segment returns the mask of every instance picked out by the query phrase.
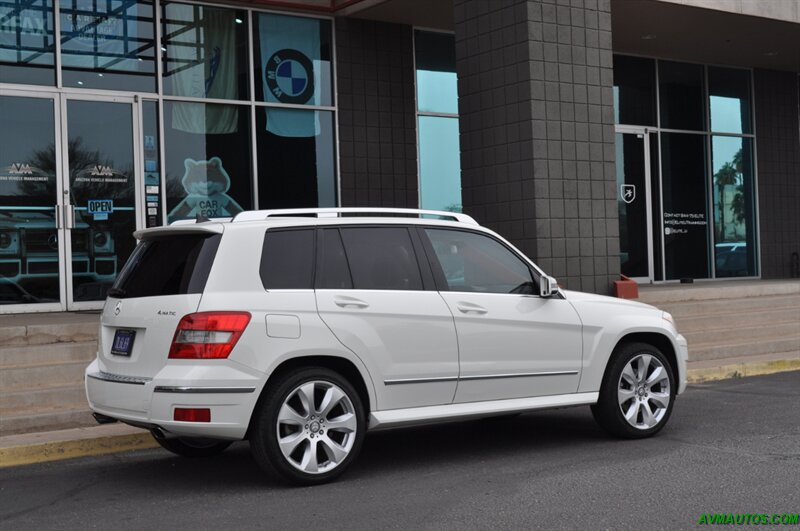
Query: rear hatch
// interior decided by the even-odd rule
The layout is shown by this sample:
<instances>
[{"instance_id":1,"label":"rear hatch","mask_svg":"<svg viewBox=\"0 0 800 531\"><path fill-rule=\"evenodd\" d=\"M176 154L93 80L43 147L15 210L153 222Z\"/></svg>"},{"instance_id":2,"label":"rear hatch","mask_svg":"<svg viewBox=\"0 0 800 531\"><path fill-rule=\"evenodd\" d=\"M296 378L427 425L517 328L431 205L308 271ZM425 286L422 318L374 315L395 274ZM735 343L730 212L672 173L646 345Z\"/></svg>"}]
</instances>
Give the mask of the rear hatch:
<instances>
[{"instance_id":1,"label":"rear hatch","mask_svg":"<svg viewBox=\"0 0 800 531\"><path fill-rule=\"evenodd\" d=\"M138 377L153 377L165 366L176 327L183 316L196 311L213 263L222 234L222 224L201 226L168 227L136 232L141 240L112 287L102 313L99 340L99 356L102 370L119 375Z\"/></svg>"}]
</instances>

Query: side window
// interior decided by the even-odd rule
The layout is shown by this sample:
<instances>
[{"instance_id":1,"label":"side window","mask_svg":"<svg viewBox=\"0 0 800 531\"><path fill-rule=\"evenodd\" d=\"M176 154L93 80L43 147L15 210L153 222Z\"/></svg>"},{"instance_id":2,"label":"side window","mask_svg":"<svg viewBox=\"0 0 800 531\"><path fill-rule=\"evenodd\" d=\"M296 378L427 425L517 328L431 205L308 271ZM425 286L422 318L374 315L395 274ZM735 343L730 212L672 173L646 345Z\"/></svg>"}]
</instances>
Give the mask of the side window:
<instances>
[{"instance_id":1,"label":"side window","mask_svg":"<svg viewBox=\"0 0 800 531\"><path fill-rule=\"evenodd\" d=\"M405 227L353 227L340 229L355 289L383 290L422 290L423 286L417 260L408 231Z\"/></svg>"},{"instance_id":2,"label":"side window","mask_svg":"<svg viewBox=\"0 0 800 531\"><path fill-rule=\"evenodd\" d=\"M533 294L537 292L530 270L525 262L500 243L488 236L475 233L455 230L425 229L445 276L449 290L471 292Z\"/></svg>"},{"instance_id":3,"label":"side window","mask_svg":"<svg viewBox=\"0 0 800 531\"><path fill-rule=\"evenodd\" d=\"M322 233L320 265L318 274L317 287L321 289L352 289L353 285L347 260L339 233L339 229L324 229Z\"/></svg>"},{"instance_id":4,"label":"side window","mask_svg":"<svg viewBox=\"0 0 800 531\"><path fill-rule=\"evenodd\" d=\"M260 275L265 289L313 289L314 257L314 229L302 229L300 230L268 230L265 235L260 268Z\"/></svg>"}]
</instances>

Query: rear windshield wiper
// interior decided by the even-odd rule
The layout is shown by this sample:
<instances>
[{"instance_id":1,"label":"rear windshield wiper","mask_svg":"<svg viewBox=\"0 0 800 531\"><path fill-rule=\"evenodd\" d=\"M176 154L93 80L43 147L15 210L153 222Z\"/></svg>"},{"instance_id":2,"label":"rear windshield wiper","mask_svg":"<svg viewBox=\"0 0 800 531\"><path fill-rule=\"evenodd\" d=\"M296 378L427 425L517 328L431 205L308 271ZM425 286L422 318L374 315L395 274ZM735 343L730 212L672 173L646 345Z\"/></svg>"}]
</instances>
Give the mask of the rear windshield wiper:
<instances>
[{"instance_id":1,"label":"rear windshield wiper","mask_svg":"<svg viewBox=\"0 0 800 531\"><path fill-rule=\"evenodd\" d=\"M123 289L119 288L110 288L107 293L107 296L111 297L120 298L124 297L126 293L127 292Z\"/></svg>"}]
</instances>

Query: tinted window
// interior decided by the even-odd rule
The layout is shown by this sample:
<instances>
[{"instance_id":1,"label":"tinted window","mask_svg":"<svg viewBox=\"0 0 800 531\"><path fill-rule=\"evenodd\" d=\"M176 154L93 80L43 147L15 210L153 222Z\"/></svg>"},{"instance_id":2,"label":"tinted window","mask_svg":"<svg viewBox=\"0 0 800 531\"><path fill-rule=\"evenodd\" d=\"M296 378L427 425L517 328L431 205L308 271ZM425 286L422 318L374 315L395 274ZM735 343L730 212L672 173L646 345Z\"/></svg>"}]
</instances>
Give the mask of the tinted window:
<instances>
[{"instance_id":1,"label":"tinted window","mask_svg":"<svg viewBox=\"0 0 800 531\"><path fill-rule=\"evenodd\" d=\"M718 67L708 67L711 130L715 132L742 133L752 133L750 114L750 73L746 70L722 68Z\"/></svg>"},{"instance_id":2,"label":"tinted window","mask_svg":"<svg viewBox=\"0 0 800 531\"><path fill-rule=\"evenodd\" d=\"M109 295L120 298L130 298L201 293L205 286L221 237L220 235L193 234L189 235L168 236L142 241L136 248L117 279Z\"/></svg>"},{"instance_id":3,"label":"tinted window","mask_svg":"<svg viewBox=\"0 0 800 531\"><path fill-rule=\"evenodd\" d=\"M358 289L387 290L422 290L422 282L416 257L408 231L403 227L377 227L373 228L343 228L341 232L352 274L354 287Z\"/></svg>"},{"instance_id":4,"label":"tinted window","mask_svg":"<svg viewBox=\"0 0 800 531\"><path fill-rule=\"evenodd\" d=\"M656 125L655 108L656 93L655 86L655 62L651 59L614 55L614 79L615 119L616 123L642 125Z\"/></svg>"},{"instance_id":5,"label":"tinted window","mask_svg":"<svg viewBox=\"0 0 800 531\"><path fill-rule=\"evenodd\" d=\"M303 230L288 230L282 231L270 230L266 233L263 247L260 271L262 282L266 289L313 289L314 249L314 232L310 229Z\"/></svg>"},{"instance_id":6,"label":"tinted window","mask_svg":"<svg viewBox=\"0 0 800 531\"><path fill-rule=\"evenodd\" d=\"M425 229L446 278L449 290L454 291L533 294L536 290L528 265L503 245L490 237L474 233L454 230Z\"/></svg>"},{"instance_id":7,"label":"tinted window","mask_svg":"<svg viewBox=\"0 0 800 531\"><path fill-rule=\"evenodd\" d=\"M669 129L694 130L701 130L705 129L704 82L704 69L703 65L680 63L668 61L659 61L659 75L661 127Z\"/></svg>"},{"instance_id":8,"label":"tinted window","mask_svg":"<svg viewBox=\"0 0 800 531\"><path fill-rule=\"evenodd\" d=\"M322 240L320 244L321 250L321 263L317 285L320 289L352 289L353 285L347 260L341 240L338 229L327 229L322 232Z\"/></svg>"}]
</instances>

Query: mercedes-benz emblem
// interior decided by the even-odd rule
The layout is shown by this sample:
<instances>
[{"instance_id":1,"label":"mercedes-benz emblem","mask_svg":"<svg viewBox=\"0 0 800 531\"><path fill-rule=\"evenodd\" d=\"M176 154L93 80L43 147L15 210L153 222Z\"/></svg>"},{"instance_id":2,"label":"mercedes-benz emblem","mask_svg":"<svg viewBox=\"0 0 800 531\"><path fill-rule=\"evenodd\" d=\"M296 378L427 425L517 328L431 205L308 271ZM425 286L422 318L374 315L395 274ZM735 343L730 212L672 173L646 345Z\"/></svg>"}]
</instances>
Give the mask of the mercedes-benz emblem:
<instances>
[{"instance_id":1,"label":"mercedes-benz emblem","mask_svg":"<svg viewBox=\"0 0 800 531\"><path fill-rule=\"evenodd\" d=\"M115 307L114 312L115 316L120 314L121 310L121 301L118 301Z\"/></svg>"}]
</instances>

